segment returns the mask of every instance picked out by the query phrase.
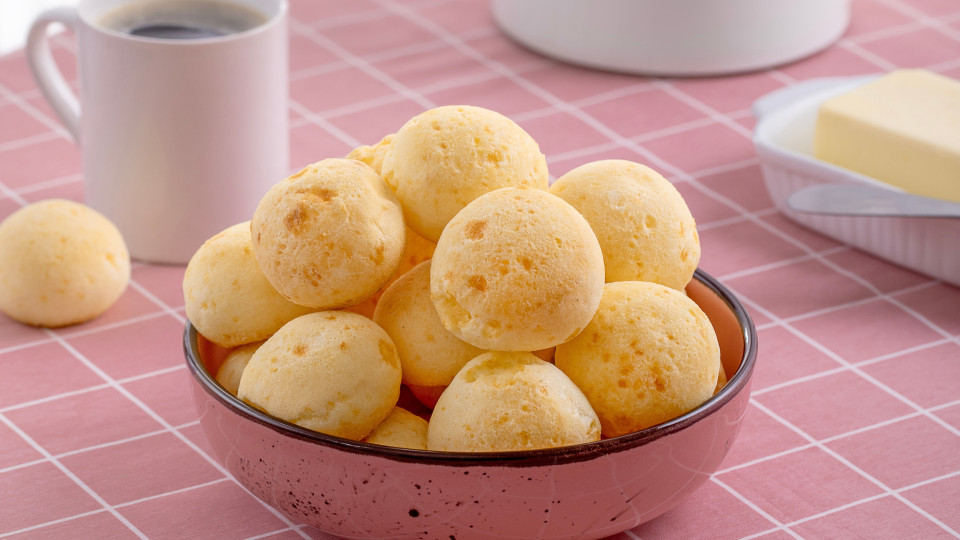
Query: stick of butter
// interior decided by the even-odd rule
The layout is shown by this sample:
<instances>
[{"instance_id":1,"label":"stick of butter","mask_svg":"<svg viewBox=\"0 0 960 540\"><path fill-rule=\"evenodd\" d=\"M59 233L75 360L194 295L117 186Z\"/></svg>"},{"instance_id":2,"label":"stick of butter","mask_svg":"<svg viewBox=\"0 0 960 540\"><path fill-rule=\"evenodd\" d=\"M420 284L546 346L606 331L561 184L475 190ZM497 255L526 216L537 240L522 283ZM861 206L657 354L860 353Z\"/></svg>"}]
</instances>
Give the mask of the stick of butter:
<instances>
[{"instance_id":1,"label":"stick of butter","mask_svg":"<svg viewBox=\"0 0 960 540\"><path fill-rule=\"evenodd\" d=\"M819 109L814 138L814 154L817 158L863 174L915 194L960 202L960 81L924 70L913 69L894 71L856 89L825 101Z\"/></svg>"}]
</instances>

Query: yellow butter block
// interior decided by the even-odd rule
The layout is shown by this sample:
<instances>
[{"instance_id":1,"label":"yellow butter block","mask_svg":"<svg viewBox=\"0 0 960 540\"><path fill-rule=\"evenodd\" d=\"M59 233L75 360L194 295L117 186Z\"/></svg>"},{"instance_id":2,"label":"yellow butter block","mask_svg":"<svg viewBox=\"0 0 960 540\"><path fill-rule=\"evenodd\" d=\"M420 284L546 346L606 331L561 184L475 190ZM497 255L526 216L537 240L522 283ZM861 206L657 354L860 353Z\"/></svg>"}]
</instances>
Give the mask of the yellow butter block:
<instances>
[{"instance_id":1,"label":"yellow butter block","mask_svg":"<svg viewBox=\"0 0 960 540\"><path fill-rule=\"evenodd\" d=\"M819 109L814 140L814 154L817 158L863 174L915 194L960 202L960 81L924 70L915 69L894 71L856 89L825 101Z\"/></svg>"}]
</instances>

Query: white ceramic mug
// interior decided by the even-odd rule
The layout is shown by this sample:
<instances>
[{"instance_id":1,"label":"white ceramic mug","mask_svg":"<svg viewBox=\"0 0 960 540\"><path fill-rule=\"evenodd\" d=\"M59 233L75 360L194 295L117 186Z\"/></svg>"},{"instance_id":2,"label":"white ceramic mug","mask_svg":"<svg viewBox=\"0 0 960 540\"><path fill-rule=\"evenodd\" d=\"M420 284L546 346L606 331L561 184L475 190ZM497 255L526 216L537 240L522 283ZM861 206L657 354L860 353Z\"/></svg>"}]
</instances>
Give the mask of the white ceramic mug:
<instances>
[{"instance_id":1,"label":"white ceramic mug","mask_svg":"<svg viewBox=\"0 0 960 540\"><path fill-rule=\"evenodd\" d=\"M38 85L82 151L86 203L114 222L122 233L133 258L151 262L184 264L205 240L228 226L250 219L258 201L269 188L288 174L288 121L287 6L285 0L224 0L259 10L266 21L250 30L216 37L185 40L146 38L106 28L99 21L105 12L132 0L80 0L78 6L55 8L41 14L34 23L26 45L29 61ZM48 25L61 22L76 35L81 100L77 99L52 60L46 34Z\"/></svg>"}]
</instances>

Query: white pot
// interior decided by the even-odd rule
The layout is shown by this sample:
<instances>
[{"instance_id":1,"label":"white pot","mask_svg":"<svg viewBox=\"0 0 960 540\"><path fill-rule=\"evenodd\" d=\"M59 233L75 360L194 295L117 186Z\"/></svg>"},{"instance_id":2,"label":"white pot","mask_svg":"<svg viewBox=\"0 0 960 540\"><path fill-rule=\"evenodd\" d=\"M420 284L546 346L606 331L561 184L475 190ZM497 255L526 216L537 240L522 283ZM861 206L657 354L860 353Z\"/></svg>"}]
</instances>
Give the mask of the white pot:
<instances>
[{"instance_id":1,"label":"white pot","mask_svg":"<svg viewBox=\"0 0 960 540\"><path fill-rule=\"evenodd\" d=\"M541 53L564 61L596 68L640 74L678 76L716 75L763 69L800 59L826 48L841 36L849 22L849 0L492 0L494 18L506 34L523 45Z\"/></svg>"}]
</instances>

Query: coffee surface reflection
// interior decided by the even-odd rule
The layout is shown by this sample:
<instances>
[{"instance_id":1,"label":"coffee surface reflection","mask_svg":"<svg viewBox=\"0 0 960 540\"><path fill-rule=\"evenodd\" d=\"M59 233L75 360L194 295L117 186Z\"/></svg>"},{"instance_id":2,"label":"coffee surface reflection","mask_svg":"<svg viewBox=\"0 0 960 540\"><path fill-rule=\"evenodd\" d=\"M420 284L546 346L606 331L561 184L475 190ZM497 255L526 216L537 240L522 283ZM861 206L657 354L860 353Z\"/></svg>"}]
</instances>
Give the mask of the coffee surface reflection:
<instances>
[{"instance_id":1,"label":"coffee surface reflection","mask_svg":"<svg viewBox=\"0 0 960 540\"><path fill-rule=\"evenodd\" d=\"M223 0L145 0L122 5L103 14L97 23L109 29L140 37L159 39L186 40L220 37L249 30L266 22L267 18L263 13L241 4Z\"/></svg>"}]
</instances>

